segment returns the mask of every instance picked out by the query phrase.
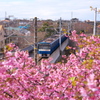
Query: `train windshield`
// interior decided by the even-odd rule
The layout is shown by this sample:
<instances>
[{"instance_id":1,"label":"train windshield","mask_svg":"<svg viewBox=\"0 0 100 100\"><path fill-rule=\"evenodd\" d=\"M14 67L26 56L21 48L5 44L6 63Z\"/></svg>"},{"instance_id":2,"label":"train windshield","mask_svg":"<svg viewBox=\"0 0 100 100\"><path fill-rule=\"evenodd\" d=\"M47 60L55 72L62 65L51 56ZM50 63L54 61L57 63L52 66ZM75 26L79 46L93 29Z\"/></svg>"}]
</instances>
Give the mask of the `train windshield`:
<instances>
[{"instance_id":1,"label":"train windshield","mask_svg":"<svg viewBox=\"0 0 100 100\"><path fill-rule=\"evenodd\" d=\"M50 49L50 45L48 44L39 44L38 47L40 49Z\"/></svg>"}]
</instances>

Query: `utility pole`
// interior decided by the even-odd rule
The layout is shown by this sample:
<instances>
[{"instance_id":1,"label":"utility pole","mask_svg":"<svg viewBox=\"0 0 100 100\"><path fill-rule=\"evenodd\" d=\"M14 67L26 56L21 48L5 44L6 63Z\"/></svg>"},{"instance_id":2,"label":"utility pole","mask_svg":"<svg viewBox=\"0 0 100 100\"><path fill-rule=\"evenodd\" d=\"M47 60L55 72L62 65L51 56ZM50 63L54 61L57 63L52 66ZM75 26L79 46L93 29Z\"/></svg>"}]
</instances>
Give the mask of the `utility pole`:
<instances>
[{"instance_id":1,"label":"utility pole","mask_svg":"<svg viewBox=\"0 0 100 100\"><path fill-rule=\"evenodd\" d=\"M97 7L95 8L94 9L91 5L90 7L92 11L93 9L95 11L94 14L94 26L93 31L93 35L96 35L96 24L97 16L97 12L100 12L100 10L97 11Z\"/></svg>"},{"instance_id":2,"label":"utility pole","mask_svg":"<svg viewBox=\"0 0 100 100\"><path fill-rule=\"evenodd\" d=\"M61 19L60 17L59 24L59 44L60 46L59 45L60 51L60 56L61 54Z\"/></svg>"},{"instance_id":3,"label":"utility pole","mask_svg":"<svg viewBox=\"0 0 100 100\"><path fill-rule=\"evenodd\" d=\"M96 25L97 13L97 8L94 8L95 13L94 14L94 26L93 31L93 35L96 35Z\"/></svg>"},{"instance_id":4,"label":"utility pole","mask_svg":"<svg viewBox=\"0 0 100 100\"><path fill-rule=\"evenodd\" d=\"M37 46L36 48L37 44L37 17L35 17L34 20L34 58L36 65L37 63Z\"/></svg>"},{"instance_id":5,"label":"utility pole","mask_svg":"<svg viewBox=\"0 0 100 100\"><path fill-rule=\"evenodd\" d=\"M73 30L73 24L72 26L73 22L72 20L73 18L73 12L71 12L71 17L70 24L70 28L68 29Z\"/></svg>"},{"instance_id":6,"label":"utility pole","mask_svg":"<svg viewBox=\"0 0 100 100\"><path fill-rule=\"evenodd\" d=\"M70 24L71 23L68 23L68 29L67 33L68 31L68 37L70 32L71 31Z\"/></svg>"}]
</instances>

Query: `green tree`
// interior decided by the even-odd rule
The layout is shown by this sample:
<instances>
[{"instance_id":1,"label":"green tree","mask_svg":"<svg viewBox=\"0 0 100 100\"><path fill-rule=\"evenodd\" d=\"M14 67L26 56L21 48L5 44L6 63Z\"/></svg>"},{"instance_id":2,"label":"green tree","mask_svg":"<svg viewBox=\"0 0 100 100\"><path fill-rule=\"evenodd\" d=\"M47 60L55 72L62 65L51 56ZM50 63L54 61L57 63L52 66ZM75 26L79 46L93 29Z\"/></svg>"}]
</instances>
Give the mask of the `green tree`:
<instances>
[{"instance_id":1,"label":"green tree","mask_svg":"<svg viewBox=\"0 0 100 100\"><path fill-rule=\"evenodd\" d=\"M44 22L42 27L37 30L40 32L46 32L45 38L46 37L53 35L55 32L54 27L47 22Z\"/></svg>"}]
</instances>

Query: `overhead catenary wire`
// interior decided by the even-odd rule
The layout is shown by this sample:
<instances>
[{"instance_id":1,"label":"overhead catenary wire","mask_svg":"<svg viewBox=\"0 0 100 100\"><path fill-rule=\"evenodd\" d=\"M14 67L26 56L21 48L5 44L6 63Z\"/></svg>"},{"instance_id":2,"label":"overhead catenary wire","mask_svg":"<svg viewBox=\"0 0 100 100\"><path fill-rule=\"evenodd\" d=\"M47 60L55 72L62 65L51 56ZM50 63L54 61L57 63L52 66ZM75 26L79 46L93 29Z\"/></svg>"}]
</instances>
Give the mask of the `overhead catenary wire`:
<instances>
[{"instance_id":1,"label":"overhead catenary wire","mask_svg":"<svg viewBox=\"0 0 100 100\"><path fill-rule=\"evenodd\" d=\"M0 42L5 40L10 37L17 33L15 30L13 33L4 38L0 40ZM28 43L30 43L25 37L27 36L23 36L24 40ZM25 28L23 26L19 31L19 32L23 29ZM25 26L30 25L30 22L25 25ZM32 46L33 48L33 45L29 45Z\"/></svg>"}]
</instances>

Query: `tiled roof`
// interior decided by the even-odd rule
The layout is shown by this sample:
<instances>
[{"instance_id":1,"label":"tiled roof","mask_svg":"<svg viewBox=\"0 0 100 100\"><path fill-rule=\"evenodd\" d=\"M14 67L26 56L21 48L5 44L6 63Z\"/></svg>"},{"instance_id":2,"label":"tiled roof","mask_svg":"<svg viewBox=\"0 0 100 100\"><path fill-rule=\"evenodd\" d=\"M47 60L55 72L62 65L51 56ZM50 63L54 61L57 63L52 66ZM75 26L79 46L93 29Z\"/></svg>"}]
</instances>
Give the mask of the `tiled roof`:
<instances>
[{"instance_id":1,"label":"tiled roof","mask_svg":"<svg viewBox=\"0 0 100 100\"><path fill-rule=\"evenodd\" d=\"M8 20L2 20L2 22L11 22Z\"/></svg>"},{"instance_id":2,"label":"tiled roof","mask_svg":"<svg viewBox=\"0 0 100 100\"><path fill-rule=\"evenodd\" d=\"M0 25L0 29L1 31L3 26L1 25Z\"/></svg>"},{"instance_id":3,"label":"tiled roof","mask_svg":"<svg viewBox=\"0 0 100 100\"><path fill-rule=\"evenodd\" d=\"M100 25L99 25L96 27L100 28Z\"/></svg>"}]
</instances>

